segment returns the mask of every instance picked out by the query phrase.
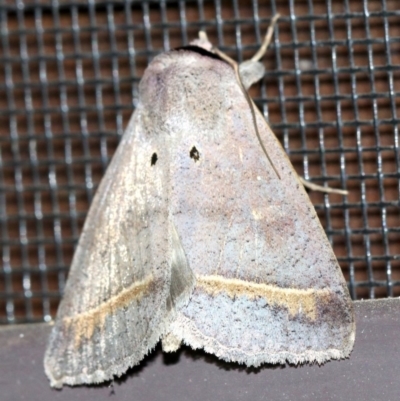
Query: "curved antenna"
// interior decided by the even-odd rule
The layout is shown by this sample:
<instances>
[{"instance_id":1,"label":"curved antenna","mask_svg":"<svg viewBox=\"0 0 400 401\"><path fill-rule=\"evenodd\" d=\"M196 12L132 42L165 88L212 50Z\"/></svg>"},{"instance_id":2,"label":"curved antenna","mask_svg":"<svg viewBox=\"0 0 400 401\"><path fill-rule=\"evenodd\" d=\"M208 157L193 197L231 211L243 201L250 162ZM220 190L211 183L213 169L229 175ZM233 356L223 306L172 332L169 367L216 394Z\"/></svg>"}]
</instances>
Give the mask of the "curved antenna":
<instances>
[{"instance_id":1,"label":"curved antenna","mask_svg":"<svg viewBox=\"0 0 400 401\"><path fill-rule=\"evenodd\" d=\"M221 51L217 48L213 47L212 50L216 54L222 59L232 66L235 72L236 78L239 85L250 107L254 128L261 147L278 178L281 179L280 175L269 156L267 151L260 136L257 124L256 117L254 109L255 105L253 101L249 95L242 82L239 71L238 63L227 55ZM278 13L273 18L265 36L262 44L260 48L257 52L252 58L251 61L257 62L262 58L266 51L271 40L273 34L273 30L276 23L280 16ZM200 39L208 41L207 34L202 30L199 34Z\"/></svg>"}]
</instances>

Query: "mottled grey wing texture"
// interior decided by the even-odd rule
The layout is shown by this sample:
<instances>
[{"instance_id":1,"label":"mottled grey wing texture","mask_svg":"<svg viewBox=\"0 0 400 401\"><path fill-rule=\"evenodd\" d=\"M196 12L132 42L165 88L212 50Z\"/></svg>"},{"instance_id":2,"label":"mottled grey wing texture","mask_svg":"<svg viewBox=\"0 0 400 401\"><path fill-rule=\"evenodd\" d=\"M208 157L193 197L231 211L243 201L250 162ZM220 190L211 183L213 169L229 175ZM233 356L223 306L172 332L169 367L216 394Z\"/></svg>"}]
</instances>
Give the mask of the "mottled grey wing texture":
<instances>
[{"instance_id":1,"label":"mottled grey wing texture","mask_svg":"<svg viewBox=\"0 0 400 401\"><path fill-rule=\"evenodd\" d=\"M147 119L146 113L139 104L132 118L113 159L97 191L89 212L73 260L64 294L45 356L45 370L53 386L58 387L66 384L97 383L122 374L131 366L137 364L156 344L165 331L173 317L173 309L186 300L193 286L193 277L184 258L175 256L182 253L180 242L169 216L168 200L169 196L169 166L166 158L158 161L158 152L163 152L167 145L165 136L155 132L150 125L145 127ZM171 274L175 283L171 288Z\"/></svg>"},{"instance_id":2,"label":"mottled grey wing texture","mask_svg":"<svg viewBox=\"0 0 400 401\"><path fill-rule=\"evenodd\" d=\"M142 97L144 108L151 108L158 131L166 127L171 139L170 212L190 267L196 275L196 285L188 305L179 308L180 313L170 328L171 335L196 348L203 348L223 359L257 366L264 362L279 363L323 362L332 358L348 357L353 345L355 328L352 303L341 270L309 199L282 148L260 113L256 112L257 125L264 144L280 176L276 174L265 156L256 135L249 104L239 86L231 66L212 57L185 49L162 55L153 61L143 79L144 86L154 88Z\"/></svg>"},{"instance_id":3,"label":"mottled grey wing texture","mask_svg":"<svg viewBox=\"0 0 400 401\"><path fill-rule=\"evenodd\" d=\"M73 261L64 295L45 356L45 370L53 386L100 382L124 373L128 367L137 364L161 337L165 350L175 350L181 340L195 348L203 348L223 359L255 366L265 362L320 362L349 355L354 341L354 319L352 305L345 282L333 252L309 200L282 148L258 111L256 115L258 130L280 177L273 170L258 141L250 108L230 65L203 51L195 52L192 48L163 54L155 58L145 73L140 85L140 102L93 201Z\"/></svg>"}]
</instances>

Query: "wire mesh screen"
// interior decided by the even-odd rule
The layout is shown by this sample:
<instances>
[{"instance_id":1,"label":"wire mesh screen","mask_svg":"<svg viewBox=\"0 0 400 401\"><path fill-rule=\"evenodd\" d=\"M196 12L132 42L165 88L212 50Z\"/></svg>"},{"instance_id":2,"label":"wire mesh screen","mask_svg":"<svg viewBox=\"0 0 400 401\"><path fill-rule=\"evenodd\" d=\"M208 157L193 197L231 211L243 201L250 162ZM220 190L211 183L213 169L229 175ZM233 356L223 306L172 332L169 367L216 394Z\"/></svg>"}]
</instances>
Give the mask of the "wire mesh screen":
<instances>
[{"instance_id":1,"label":"wire mesh screen","mask_svg":"<svg viewBox=\"0 0 400 401\"><path fill-rule=\"evenodd\" d=\"M33 1L4 1L0 1L0 213L2 262L0 270L0 323L48 321L55 315L75 246L93 195L116 147L137 101L139 80L151 59L162 51L187 44L196 37L200 29L206 30L211 41L223 51L240 61L250 57L258 48L272 16L277 12L281 14L270 48L264 60L267 72L263 81L249 91L268 120L299 174L314 183L349 190L349 196L328 195L312 191L310 195L340 263L354 299L394 296L400 296L400 245L399 188L400 168L398 122L400 87L400 14L397 0L354 0L182 1Z\"/></svg>"}]
</instances>

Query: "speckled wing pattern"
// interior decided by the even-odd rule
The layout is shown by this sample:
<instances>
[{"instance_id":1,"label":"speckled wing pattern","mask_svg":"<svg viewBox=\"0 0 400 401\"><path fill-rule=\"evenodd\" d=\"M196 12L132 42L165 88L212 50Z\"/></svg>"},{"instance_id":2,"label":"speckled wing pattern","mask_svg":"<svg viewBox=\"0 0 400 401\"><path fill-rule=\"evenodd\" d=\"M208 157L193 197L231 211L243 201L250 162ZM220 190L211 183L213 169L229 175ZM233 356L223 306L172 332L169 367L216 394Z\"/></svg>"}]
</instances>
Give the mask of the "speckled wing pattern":
<instances>
[{"instance_id":1,"label":"speckled wing pattern","mask_svg":"<svg viewBox=\"0 0 400 401\"><path fill-rule=\"evenodd\" d=\"M279 177L264 154L256 134L250 107L230 65L205 50L193 47L160 54L148 67L140 84L140 101L92 204L74 257L65 292L45 357L45 370L53 386L100 382L124 373L128 367L139 363L145 354L162 338L164 350L175 350L183 342L195 348L202 348L222 359L257 366L262 363L319 362L348 356L353 346L355 326L352 305L343 275L311 203L282 148L260 113L256 110L257 128Z\"/></svg>"},{"instance_id":2,"label":"speckled wing pattern","mask_svg":"<svg viewBox=\"0 0 400 401\"><path fill-rule=\"evenodd\" d=\"M168 216L169 168L161 161L157 161L157 150L164 148L163 136L154 136L152 130L142 129L144 115L139 106L133 116L114 157L97 191L85 223L73 260L64 294L45 356L45 369L52 386L58 387L64 384L98 383L122 374L131 366L135 365L155 346L173 318L174 308L187 300L193 286L194 278L184 259L176 232Z\"/></svg>"},{"instance_id":3,"label":"speckled wing pattern","mask_svg":"<svg viewBox=\"0 0 400 401\"><path fill-rule=\"evenodd\" d=\"M236 81L232 67L222 61L191 51L184 50L164 55L151 65L144 80L148 89L157 75L156 88L152 88L152 107L158 115L168 116L169 131L173 140L171 144L171 192L169 208L189 264L196 277L196 286L188 304L180 308L178 317L170 327L171 335L194 348L202 348L222 359L257 366L263 363L282 363L323 362L330 359L347 357L353 346L355 329L353 308L344 278L331 247L308 197L285 153L260 113L256 112L257 126L269 156L281 177L278 177L265 155L256 136L249 104Z\"/></svg>"}]
</instances>

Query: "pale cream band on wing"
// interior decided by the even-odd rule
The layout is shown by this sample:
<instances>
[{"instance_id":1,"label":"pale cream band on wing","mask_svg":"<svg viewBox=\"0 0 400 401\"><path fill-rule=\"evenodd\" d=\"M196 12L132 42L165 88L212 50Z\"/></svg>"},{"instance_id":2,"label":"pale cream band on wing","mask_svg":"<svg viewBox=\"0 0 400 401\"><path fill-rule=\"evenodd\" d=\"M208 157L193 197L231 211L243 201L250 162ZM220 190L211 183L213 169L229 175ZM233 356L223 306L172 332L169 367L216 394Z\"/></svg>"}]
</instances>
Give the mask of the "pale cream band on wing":
<instances>
[{"instance_id":1,"label":"pale cream band on wing","mask_svg":"<svg viewBox=\"0 0 400 401\"><path fill-rule=\"evenodd\" d=\"M118 294L112 297L98 306L76 315L65 317L61 320L68 330L71 327L73 327L75 338L75 347L79 347L80 344L83 338L87 339L91 338L96 327L102 328L105 322L106 317L116 312L117 309L120 309L128 305L131 301L140 299L148 293L153 282L153 276L149 275L143 280L135 282Z\"/></svg>"},{"instance_id":2,"label":"pale cream band on wing","mask_svg":"<svg viewBox=\"0 0 400 401\"><path fill-rule=\"evenodd\" d=\"M246 296L250 299L261 297L265 299L271 304L287 309L291 317L301 314L312 320L317 319L317 305L321 303L329 302L331 292L327 289L305 289L283 288L272 285L245 281L244 280L227 278L217 275L201 276L196 276L196 286L210 295L215 296L219 294L225 294L232 298L240 296Z\"/></svg>"}]
</instances>

